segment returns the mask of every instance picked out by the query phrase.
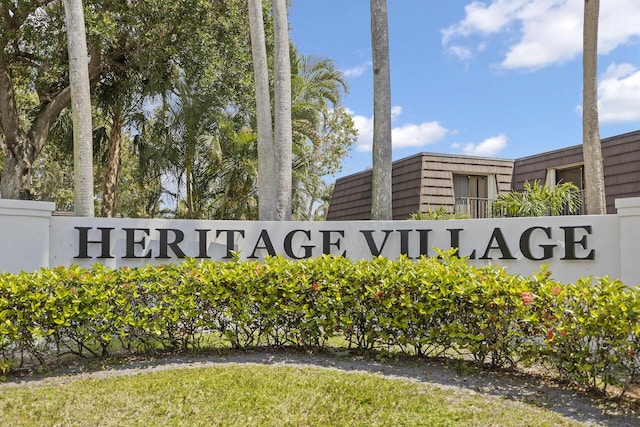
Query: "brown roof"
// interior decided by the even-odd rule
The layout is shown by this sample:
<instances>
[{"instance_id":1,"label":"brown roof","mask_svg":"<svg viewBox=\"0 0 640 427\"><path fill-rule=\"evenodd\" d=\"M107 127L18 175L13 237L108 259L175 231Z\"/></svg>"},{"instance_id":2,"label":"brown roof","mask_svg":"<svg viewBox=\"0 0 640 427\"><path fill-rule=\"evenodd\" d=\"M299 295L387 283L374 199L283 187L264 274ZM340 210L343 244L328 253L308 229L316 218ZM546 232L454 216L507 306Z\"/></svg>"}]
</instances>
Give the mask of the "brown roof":
<instances>
[{"instance_id":1,"label":"brown roof","mask_svg":"<svg viewBox=\"0 0 640 427\"><path fill-rule=\"evenodd\" d=\"M472 174L496 174L499 191L506 191L510 189L513 166L512 160L457 155L427 153L421 153L393 162L392 167L393 219L407 219L411 213L441 207L445 207L452 211L454 206L453 173ZM371 186L372 172L371 169L341 178L336 182L327 218L329 220L366 220L370 218L371 202Z\"/></svg>"},{"instance_id":2,"label":"brown roof","mask_svg":"<svg viewBox=\"0 0 640 427\"><path fill-rule=\"evenodd\" d=\"M452 211L454 206L453 183L453 174L473 174L484 175L495 174L497 178L498 193L521 188L525 181L539 180L544 183L548 168L560 168L583 163L582 144L513 160L433 153L420 153L392 163L393 219L407 219L411 213L444 207ZM640 196L640 130L603 139L602 144L608 212L615 212L614 203L615 198ZM371 169L340 178L336 182L327 218L329 220L366 220L370 218L371 200L371 182Z\"/></svg>"},{"instance_id":3,"label":"brown roof","mask_svg":"<svg viewBox=\"0 0 640 427\"><path fill-rule=\"evenodd\" d=\"M608 213L615 213L614 202L616 198L635 197L640 197L640 131L636 131L602 139L601 143L605 180L605 188ZM582 144L551 151L515 160L513 179L513 189L522 189L525 181L532 182L536 180L545 183L547 169L560 168L583 163Z\"/></svg>"}]
</instances>

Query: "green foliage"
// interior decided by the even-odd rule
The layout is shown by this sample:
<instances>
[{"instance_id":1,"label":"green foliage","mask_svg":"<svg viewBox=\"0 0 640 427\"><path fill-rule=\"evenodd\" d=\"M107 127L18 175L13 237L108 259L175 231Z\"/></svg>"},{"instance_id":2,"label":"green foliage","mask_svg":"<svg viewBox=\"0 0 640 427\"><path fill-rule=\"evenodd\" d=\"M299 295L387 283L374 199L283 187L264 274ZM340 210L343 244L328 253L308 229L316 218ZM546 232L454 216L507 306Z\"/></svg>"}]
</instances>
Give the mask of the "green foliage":
<instances>
[{"instance_id":1,"label":"green foliage","mask_svg":"<svg viewBox=\"0 0 640 427\"><path fill-rule=\"evenodd\" d=\"M528 181L524 183L524 190L499 194L492 207L495 216L528 217L549 215L554 216L560 215L564 212L570 213L574 213L578 212L582 203L581 195L577 186L570 182L558 184L552 188L546 185L542 185L537 179L531 186Z\"/></svg>"},{"instance_id":2,"label":"green foliage","mask_svg":"<svg viewBox=\"0 0 640 427\"><path fill-rule=\"evenodd\" d=\"M121 169L108 168L106 159L94 159L96 184L118 180L117 214L136 217L165 216L196 218L252 219L257 218L255 96L246 4L244 0L212 1L182 1L109 2L89 0L84 2L88 45L91 57L92 95L94 111L94 154L106 154L107 141L113 153L117 139L109 139L109 131L122 125ZM7 137L0 137L0 145L19 140L20 148L3 152L26 152L32 155L27 166L33 165L33 198L55 201L60 210L73 210L71 129L66 102L53 102L68 89L68 65L63 7L61 2L26 0L6 3L6 25L0 26L0 41L15 97L21 128L3 129ZM356 131L350 116L340 103L347 88L342 74L330 59L305 57L292 46L292 113L294 140L294 217L312 220L324 204L328 191L323 176L335 174L356 138ZM29 128L46 114L51 114L51 124L34 136ZM266 41L268 50L274 49L270 14L265 14ZM19 131L30 137L28 141L18 137ZM96 185L96 195L102 195L102 185ZM44 111L55 104L55 111ZM271 9L267 0L265 10Z\"/></svg>"},{"instance_id":3,"label":"green foliage","mask_svg":"<svg viewBox=\"0 0 640 427\"><path fill-rule=\"evenodd\" d=\"M318 58L301 54L293 47L291 51L291 68L293 152L293 218L301 220L314 220L314 206L324 201L328 185L322 180L324 176L337 174L342 169L341 160L347 156L349 149L358 137L352 118L341 104L342 95L347 93L347 85L342 74L331 60L326 58Z\"/></svg>"},{"instance_id":4,"label":"green foliage","mask_svg":"<svg viewBox=\"0 0 640 427\"><path fill-rule=\"evenodd\" d=\"M93 99L98 101L101 112L107 122L115 109L141 111L143 98L171 91L183 76L207 82L207 88L216 98L216 106L241 111L247 117L252 110L253 93L251 52L246 22L246 2L239 0L217 1L168 1L121 2L89 0L84 2L87 41L91 63L89 69L94 91ZM4 98L2 111L17 115L20 119L19 126L6 126L10 121L5 116L4 137L0 139L4 153L28 153L24 174L30 174L29 168L39 155L47 139L52 124L68 104L68 60L63 3L51 0L26 0L19 2L2 2L4 22L0 29L0 49L3 53L2 67L7 79L3 91L13 90L17 96ZM129 120L126 127L135 128L134 120Z\"/></svg>"},{"instance_id":5,"label":"green foliage","mask_svg":"<svg viewBox=\"0 0 640 427\"><path fill-rule=\"evenodd\" d=\"M538 336L544 336L544 345L538 347L538 353L541 359L555 368L559 374L572 381L592 387L605 387L610 384L622 385L624 390L638 377L640 366L640 294L637 290L626 287L618 281L603 278L594 283L587 279L579 280L574 284L562 285L552 282L543 282L537 291L536 304L540 317L535 325Z\"/></svg>"},{"instance_id":6,"label":"green foliage","mask_svg":"<svg viewBox=\"0 0 640 427\"><path fill-rule=\"evenodd\" d=\"M452 213L448 211L446 207L440 206L433 210L430 208L425 212L418 211L411 214L409 218L411 220L437 220L460 219L467 219L470 217L466 214L462 213Z\"/></svg>"},{"instance_id":7,"label":"green foliage","mask_svg":"<svg viewBox=\"0 0 640 427\"><path fill-rule=\"evenodd\" d=\"M62 153L59 147L52 144L45 147L39 158L33 165L33 195L34 199L54 202L56 206L56 210L64 212L73 212L74 182L73 173L72 146L68 155Z\"/></svg>"},{"instance_id":8,"label":"green foliage","mask_svg":"<svg viewBox=\"0 0 640 427\"><path fill-rule=\"evenodd\" d=\"M436 356L456 352L495 367L513 366L522 361L543 364L567 379L593 388L616 384L626 390L640 375L640 290L605 278L594 281L585 279L566 286L551 279L547 270L528 278L510 275L496 266L476 267L448 252L432 258L390 260L385 258L355 261L330 257L292 261L277 256L263 261L198 262L192 259L180 264L111 270L98 264L90 269L77 267L44 269L35 273L0 274L0 369L5 371L23 363L37 364L69 353L101 357L118 348L135 353L159 349L183 351L206 346L210 336L220 337L226 345L241 349L260 344L280 346L318 347L339 336L358 349L397 349L408 354Z\"/></svg>"}]
</instances>

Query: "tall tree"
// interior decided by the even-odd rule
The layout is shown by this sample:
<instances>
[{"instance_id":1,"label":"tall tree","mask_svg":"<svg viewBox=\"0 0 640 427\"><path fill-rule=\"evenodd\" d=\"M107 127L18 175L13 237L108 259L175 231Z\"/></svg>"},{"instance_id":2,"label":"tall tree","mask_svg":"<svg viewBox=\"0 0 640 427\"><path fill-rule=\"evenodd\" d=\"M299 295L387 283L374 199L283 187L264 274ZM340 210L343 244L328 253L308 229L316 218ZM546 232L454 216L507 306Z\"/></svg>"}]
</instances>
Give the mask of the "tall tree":
<instances>
[{"instance_id":1,"label":"tall tree","mask_svg":"<svg viewBox=\"0 0 640 427\"><path fill-rule=\"evenodd\" d=\"M373 67L374 97L373 159L372 182L372 197L371 220L392 220L392 151L391 118L391 99L389 53L387 8L386 0L370 0L372 53Z\"/></svg>"},{"instance_id":2,"label":"tall tree","mask_svg":"<svg viewBox=\"0 0 640 427\"><path fill-rule=\"evenodd\" d=\"M0 193L3 198L22 199L31 199L31 166L45 145L50 127L63 109L69 105L71 98L69 85L55 83L52 78L53 68L61 62L59 58L68 58L63 33L58 30L58 34L45 37L42 33L54 25L59 29L63 26L63 19L52 20L52 14L60 18L60 7L56 4L49 7L38 5L35 1L21 2L19 7L11 2L2 2L1 6L3 23L0 27L0 117L4 135L0 139L0 143L4 156L2 172L0 179ZM37 100L27 97L28 108L18 104L18 94L23 90L20 84L25 76L36 76L30 84L37 94ZM99 61L99 54L92 56L90 67L90 76L95 75L97 70L95 66ZM58 60L54 62L47 47L56 51ZM25 110L34 110L33 114L25 114ZM29 116L29 121L21 120L23 116ZM36 10L41 10L39 16L35 16Z\"/></svg>"},{"instance_id":3,"label":"tall tree","mask_svg":"<svg viewBox=\"0 0 640 427\"><path fill-rule=\"evenodd\" d=\"M94 125L94 150L98 151L93 157L102 166L95 171L102 173L102 177L95 176L98 180L102 179L102 203L100 217L114 217L117 212L117 201L121 162L123 154L123 146L126 138L125 131L127 127L135 128L144 117L145 112L144 103L144 84L143 77L131 70L126 72L116 73L111 73L103 78L94 92L95 115L100 119L100 126Z\"/></svg>"},{"instance_id":4,"label":"tall tree","mask_svg":"<svg viewBox=\"0 0 640 427\"><path fill-rule=\"evenodd\" d=\"M348 149L358 136L351 118L340 104L342 95L347 92L347 86L341 73L330 59L311 57L299 54L293 46L291 52L292 76L293 165L293 217L298 220L312 220L317 206L321 203L326 193L327 184L323 180L324 176L334 174L341 169L340 160L347 155Z\"/></svg>"},{"instance_id":5,"label":"tall tree","mask_svg":"<svg viewBox=\"0 0 640 427\"><path fill-rule=\"evenodd\" d=\"M74 213L78 216L94 217L93 161L92 126L90 88L90 84L88 68L88 57L83 6L81 0L64 0L65 17L67 34L69 65L69 73L73 127L74 153Z\"/></svg>"},{"instance_id":6,"label":"tall tree","mask_svg":"<svg viewBox=\"0 0 640 427\"><path fill-rule=\"evenodd\" d=\"M181 68L188 74L207 76L217 81L215 94L230 108L243 108L247 105L252 84L248 33L243 25L246 21L246 0L234 0L207 2L189 0L173 2L156 0L127 2L121 1L85 0L88 50L90 54L89 77L93 86L103 84L107 75L128 72L138 73L143 86L138 88L141 93L163 92L181 75L176 71ZM4 158L0 187L2 198L31 198L31 167L47 141L50 129L62 110L70 105L71 96L68 80L68 57L64 31L63 3L55 0L23 0L19 2L3 0L0 4L0 115L3 135L0 140ZM28 93L34 96L21 97L15 94Z\"/></svg>"},{"instance_id":7,"label":"tall tree","mask_svg":"<svg viewBox=\"0 0 640 427\"><path fill-rule=\"evenodd\" d=\"M286 0L273 0L272 8L273 14L274 39L275 97L275 135L276 189L276 219L282 221L290 220L292 212L292 131L291 108L291 68L289 46L287 12Z\"/></svg>"},{"instance_id":8,"label":"tall tree","mask_svg":"<svg viewBox=\"0 0 640 427\"><path fill-rule=\"evenodd\" d=\"M256 101L258 160L258 190L259 220L276 220L275 189L275 156L273 138L273 132L267 56L262 7L262 0L248 0L249 17L254 74Z\"/></svg>"},{"instance_id":9,"label":"tall tree","mask_svg":"<svg viewBox=\"0 0 640 427\"><path fill-rule=\"evenodd\" d=\"M597 53L599 14L599 0L585 0L584 7L583 40L583 148L584 168L586 187L586 206L587 214L606 214L606 203L604 179L604 172L599 129L599 123L597 97Z\"/></svg>"},{"instance_id":10,"label":"tall tree","mask_svg":"<svg viewBox=\"0 0 640 427\"><path fill-rule=\"evenodd\" d=\"M175 197L178 216L188 218L203 218L207 216L206 204L213 196L213 182L218 174L211 171L220 155L219 139L215 137L216 129L219 125L221 113L214 99L213 92L183 81L172 91L166 94L160 107L156 110L153 143L161 158L160 163L164 168L164 174L172 178L169 193Z\"/></svg>"}]
</instances>

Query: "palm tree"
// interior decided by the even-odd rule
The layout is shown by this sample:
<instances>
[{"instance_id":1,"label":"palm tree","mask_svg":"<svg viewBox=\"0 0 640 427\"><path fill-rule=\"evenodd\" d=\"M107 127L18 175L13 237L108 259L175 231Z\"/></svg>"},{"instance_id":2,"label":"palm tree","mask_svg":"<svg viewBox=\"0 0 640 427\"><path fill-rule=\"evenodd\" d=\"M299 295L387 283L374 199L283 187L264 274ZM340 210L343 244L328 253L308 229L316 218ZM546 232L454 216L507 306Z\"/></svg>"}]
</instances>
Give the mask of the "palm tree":
<instances>
[{"instance_id":1,"label":"palm tree","mask_svg":"<svg viewBox=\"0 0 640 427\"><path fill-rule=\"evenodd\" d=\"M157 121L154 125L154 145L159 149L152 155L159 157L158 164L173 180L170 192L175 199L179 216L189 218L202 218L208 215L202 203L213 197L213 183L217 174L211 172L210 168L220 157L220 146L215 134L221 113L212 100L213 94L183 81L178 84L176 89L165 96L162 106L156 111Z\"/></svg>"},{"instance_id":2,"label":"palm tree","mask_svg":"<svg viewBox=\"0 0 640 427\"><path fill-rule=\"evenodd\" d=\"M105 168L95 168L102 173L103 181L102 203L100 215L104 217L113 217L116 213L118 186L123 146L127 128L136 128L144 118L144 101L147 90L144 79L136 73L109 73L101 81L94 92L94 102L97 111L94 120L100 121L101 126L96 126L94 130L94 149L99 153L94 153L95 160Z\"/></svg>"},{"instance_id":3,"label":"palm tree","mask_svg":"<svg viewBox=\"0 0 640 427\"><path fill-rule=\"evenodd\" d=\"M354 142L356 135L353 123L340 105L342 95L347 92L347 86L341 73L330 59L310 57L299 54L293 46L291 52L292 74L292 114L293 136L293 214L296 219L310 220L314 217L313 213L327 185L321 177L337 172L340 168L340 161L347 153L349 146Z\"/></svg>"},{"instance_id":4,"label":"palm tree","mask_svg":"<svg viewBox=\"0 0 640 427\"><path fill-rule=\"evenodd\" d=\"M292 133L291 110L291 67L290 60L286 0L273 0L274 51L275 63L275 132L276 196L276 219L282 221L290 220L292 211Z\"/></svg>"},{"instance_id":5,"label":"palm tree","mask_svg":"<svg viewBox=\"0 0 640 427\"><path fill-rule=\"evenodd\" d=\"M309 215L310 219L315 220L325 220L327 216L334 187L334 184L328 184L322 180L322 186L318 190L317 201L318 201L317 205L310 206L310 210Z\"/></svg>"},{"instance_id":6,"label":"palm tree","mask_svg":"<svg viewBox=\"0 0 640 427\"><path fill-rule=\"evenodd\" d=\"M583 31L583 153L585 169L585 180L588 184L586 188L586 206L587 214L606 214L606 202L604 180L604 175L599 126L597 99L597 54L599 7L599 0L585 0Z\"/></svg>"},{"instance_id":7,"label":"palm tree","mask_svg":"<svg viewBox=\"0 0 640 427\"><path fill-rule=\"evenodd\" d=\"M392 220L392 178L391 99L389 58L388 25L386 0L370 0L371 18L371 31L374 87L374 116L373 149L372 197L371 220Z\"/></svg>"},{"instance_id":8,"label":"palm tree","mask_svg":"<svg viewBox=\"0 0 640 427\"><path fill-rule=\"evenodd\" d=\"M217 219L229 219L240 220L255 219L258 214L258 199L256 182L258 171L256 143L256 134L247 129L237 130L229 120L221 120L218 126L217 135L220 141L221 155L214 167L218 173L215 183L215 196L211 202L210 217Z\"/></svg>"},{"instance_id":9,"label":"palm tree","mask_svg":"<svg viewBox=\"0 0 640 427\"><path fill-rule=\"evenodd\" d=\"M166 192L164 184L171 163L166 153L166 147L162 144L163 140L157 138L158 131L157 127L162 125L154 120L149 118L142 114L138 114L134 117L132 122L138 131L132 140L133 155L137 160L138 166L134 168L132 180L137 192L140 196L139 207L135 212L134 217L148 217L171 216L165 200Z\"/></svg>"},{"instance_id":10,"label":"palm tree","mask_svg":"<svg viewBox=\"0 0 640 427\"><path fill-rule=\"evenodd\" d=\"M262 8L262 0L248 0L250 31L256 93L256 101L258 160L258 178L259 220L276 220L275 199L275 188L273 184L275 179L275 164L272 121L267 57Z\"/></svg>"},{"instance_id":11,"label":"palm tree","mask_svg":"<svg viewBox=\"0 0 640 427\"><path fill-rule=\"evenodd\" d=\"M90 86L88 63L88 56L82 0L64 0L65 15L67 30L67 35L69 62L69 76L71 92L71 102L73 118L74 158L74 211L77 216L94 217L93 161Z\"/></svg>"},{"instance_id":12,"label":"palm tree","mask_svg":"<svg viewBox=\"0 0 640 427\"><path fill-rule=\"evenodd\" d=\"M124 115L122 109L117 106L112 109L111 122L111 127L109 132L105 176L101 212L100 216L109 218L114 216L116 211L116 202L117 186L121 159L122 141L122 130L124 123Z\"/></svg>"}]
</instances>

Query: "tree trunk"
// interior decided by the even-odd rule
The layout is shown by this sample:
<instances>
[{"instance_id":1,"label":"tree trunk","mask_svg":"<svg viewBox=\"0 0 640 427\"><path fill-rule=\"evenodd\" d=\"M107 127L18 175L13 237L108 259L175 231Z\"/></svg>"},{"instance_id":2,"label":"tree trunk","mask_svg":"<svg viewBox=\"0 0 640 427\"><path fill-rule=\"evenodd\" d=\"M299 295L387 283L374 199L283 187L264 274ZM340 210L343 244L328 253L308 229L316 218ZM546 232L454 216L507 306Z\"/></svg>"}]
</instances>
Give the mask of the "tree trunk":
<instances>
[{"instance_id":1,"label":"tree trunk","mask_svg":"<svg viewBox=\"0 0 640 427\"><path fill-rule=\"evenodd\" d=\"M4 155L2 174L0 178L0 197L8 199L32 199L31 188L31 173L32 165L42 150L47 139L50 127L64 107L70 103L70 93L69 88L62 89L51 102L42 105L40 112L32 124L28 133L23 132L19 123L11 78L0 57L0 115L5 136L4 141L0 141Z\"/></svg>"},{"instance_id":2,"label":"tree trunk","mask_svg":"<svg viewBox=\"0 0 640 427\"><path fill-rule=\"evenodd\" d=\"M258 207L260 220L276 220L275 197L275 164L271 107L267 57L262 8L262 0L248 0L252 53L254 68L254 76L256 92L256 98L258 165Z\"/></svg>"},{"instance_id":3,"label":"tree trunk","mask_svg":"<svg viewBox=\"0 0 640 427\"><path fill-rule=\"evenodd\" d=\"M5 138L0 138L0 143L4 156L4 160L0 182L0 196L7 199L32 199L30 182L31 174L31 165L37 156L33 145L29 140L29 136L21 130L12 79L9 71L0 54L0 117Z\"/></svg>"},{"instance_id":4,"label":"tree trunk","mask_svg":"<svg viewBox=\"0 0 640 427\"><path fill-rule=\"evenodd\" d=\"M81 0L64 0L65 13L69 59L69 78L71 90L71 100L73 123L74 153L74 209L76 216L94 217L94 209L93 166L92 135L90 86L88 58L83 9Z\"/></svg>"},{"instance_id":5,"label":"tree trunk","mask_svg":"<svg viewBox=\"0 0 640 427\"><path fill-rule=\"evenodd\" d=\"M101 216L109 218L114 217L116 210L116 204L117 186L121 156L122 127L124 119L120 110L116 110L113 115L112 125L109 137L105 178L104 189L102 203Z\"/></svg>"},{"instance_id":6,"label":"tree trunk","mask_svg":"<svg viewBox=\"0 0 640 427\"><path fill-rule=\"evenodd\" d=\"M25 141L20 141L13 145L16 150L6 150L0 182L0 197L7 199L18 199L27 200L32 199L30 180L31 176L31 163L35 160L35 156L29 154L29 151L23 149L31 147L24 136Z\"/></svg>"},{"instance_id":7,"label":"tree trunk","mask_svg":"<svg viewBox=\"0 0 640 427\"><path fill-rule=\"evenodd\" d=\"M606 214L606 205L603 164L599 126L597 98L597 54L599 7L599 0L585 0L583 32L583 149L586 195L586 206L587 214Z\"/></svg>"},{"instance_id":8,"label":"tree trunk","mask_svg":"<svg viewBox=\"0 0 640 427\"><path fill-rule=\"evenodd\" d=\"M4 134L4 140L0 138L0 145L4 154L3 172L0 181L0 196L9 199L31 199L31 168L47 141L50 128L59 115L61 111L71 103L70 87L64 87L51 98L41 99L37 114L32 121L28 133L22 130L16 103L12 77L7 66L0 54L0 117ZM93 82L97 81L101 74L101 56L99 48L92 51L89 73Z\"/></svg>"},{"instance_id":9,"label":"tree trunk","mask_svg":"<svg viewBox=\"0 0 640 427\"><path fill-rule=\"evenodd\" d=\"M292 207L292 131L291 108L291 68L289 52L289 45L286 0L273 0L273 13L275 60L275 141L276 185L276 219L280 221L286 221L291 219Z\"/></svg>"},{"instance_id":10,"label":"tree trunk","mask_svg":"<svg viewBox=\"0 0 640 427\"><path fill-rule=\"evenodd\" d=\"M374 88L374 115L373 148L372 194L371 220L392 220L392 150L391 127L391 98L387 9L386 0L371 0L370 4L371 12L371 32Z\"/></svg>"},{"instance_id":11,"label":"tree trunk","mask_svg":"<svg viewBox=\"0 0 640 427\"><path fill-rule=\"evenodd\" d=\"M187 147L186 152L187 152L185 160L185 185L186 193L185 197L186 213L186 217L189 219L195 219L194 212L193 187L193 167L194 161L193 150Z\"/></svg>"}]
</instances>

